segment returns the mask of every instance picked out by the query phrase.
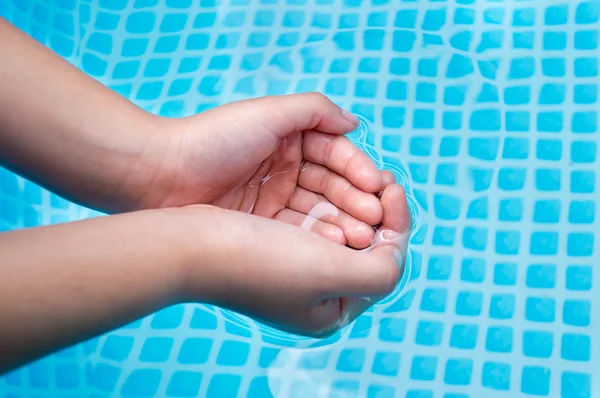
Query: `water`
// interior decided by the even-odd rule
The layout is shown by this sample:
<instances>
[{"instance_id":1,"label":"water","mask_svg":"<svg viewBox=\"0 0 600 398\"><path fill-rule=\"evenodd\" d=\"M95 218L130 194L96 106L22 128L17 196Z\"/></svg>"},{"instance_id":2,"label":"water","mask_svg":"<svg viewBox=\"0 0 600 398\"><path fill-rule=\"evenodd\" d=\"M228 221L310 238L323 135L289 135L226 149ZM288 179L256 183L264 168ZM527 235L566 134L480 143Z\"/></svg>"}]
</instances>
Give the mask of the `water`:
<instances>
[{"instance_id":1,"label":"water","mask_svg":"<svg viewBox=\"0 0 600 398\"><path fill-rule=\"evenodd\" d=\"M256 96L318 90L361 117L361 128L351 136L381 167L393 170L407 188L416 224L410 247L410 276L405 285L346 329L323 342L286 335L229 312L201 305L174 306L109 334L51 356L1 378L0 391L4 397L350 397L465 398L532 396L575 398L598 397L599 333L594 313L600 298L592 289L598 287L599 223L596 211L599 197L598 122L598 44L600 1L457 0L453 1L325 0L180 0L16 1L0 0L0 13L88 73L151 112L173 117L199 112L229 101ZM96 216L4 171L0 171L0 228L6 230Z\"/></svg>"}]
</instances>

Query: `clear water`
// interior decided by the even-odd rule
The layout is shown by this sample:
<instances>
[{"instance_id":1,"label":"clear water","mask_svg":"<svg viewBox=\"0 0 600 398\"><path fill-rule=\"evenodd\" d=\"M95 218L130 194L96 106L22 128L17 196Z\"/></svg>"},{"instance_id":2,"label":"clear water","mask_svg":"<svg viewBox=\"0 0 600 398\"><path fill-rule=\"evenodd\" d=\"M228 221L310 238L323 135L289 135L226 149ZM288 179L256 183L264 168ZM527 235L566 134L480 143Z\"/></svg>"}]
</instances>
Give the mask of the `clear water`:
<instances>
[{"instance_id":1,"label":"clear water","mask_svg":"<svg viewBox=\"0 0 600 398\"><path fill-rule=\"evenodd\" d=\"M597 318L600 256L600 222L595 212L600 198L598 111L600 2L575 0L362 0L0 0L0 14L87 72L151 112L172 116L186 115L239 99L263 95L318 90L360 115L364 123L352 138L382 166L395 171L409 189L417 224L411 241L410 276L404 287L346 329L326 341L303 339L273 331L235 314L202 305L174 306L109 334L51 356L0 378L1 397L342 397L473 398L531 396L574 398L600 397L600 332ZM0 170L0 231L96 216L10 173Z\"/></svg>"}]
</instances>

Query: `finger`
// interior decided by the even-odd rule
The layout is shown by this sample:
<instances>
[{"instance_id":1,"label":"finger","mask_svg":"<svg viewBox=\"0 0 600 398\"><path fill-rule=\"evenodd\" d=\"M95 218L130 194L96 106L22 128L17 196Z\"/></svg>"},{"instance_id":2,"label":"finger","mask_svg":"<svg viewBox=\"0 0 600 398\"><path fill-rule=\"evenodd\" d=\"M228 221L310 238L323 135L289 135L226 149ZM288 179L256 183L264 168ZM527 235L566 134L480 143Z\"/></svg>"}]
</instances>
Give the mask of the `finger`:
<instances>
[{"instance_id":1,"label":"finger","mask_svg":"<svg viewBox=\"0 0 600 398\"><path fill-rule=\"evenodd\" d=\"M383 172L382 170L383 186L384 189L390 185L396 183L396 179L394 174L391 172L387 170L384 170Z\"/></svg>"},{"instance_id":2,"label":"finger","mask_svg":"<svg viewBox=\"0 0 600 398\"><path fill-rule=\"evenodd\" d=\"M398 279L404 270L404 266L412 221L411 214L407 202L405 192L402 186L394 184L387 187L382 194L381 201L384 211L383 219L374 242L374 247L370 254L376 259L383 261L390 258L394 258Z\"/></svg>"},{"instance_id":3,"label":"finger","mask_svg":"<svg viewBox=\"0 0 600 398\"><path fill-rule=\"evenodd\" d=\"M303 152L306 160L322 165L332 170L347 179L358 188L366 192L374 193L383 189L383 179L381 171L377 169L375 163L362 151L357 147L345 136L337 136L316 131L309 131L304 134Z\"/></svg>"},{"instance_id":4,"label":"finger","mask_svg":"<svg viewBox=\"0 0 600 398\"><path fill-rule=\"evenodd\" d=\"M383 213L382 228L401 233L409 233L412 225L412 217L408 205L404 188L398 184L391 184L384 191L381 198L381 202L383 209Z\"/></svg>"},{"instance_id":5,"label":"finger","mask_svg":"<svg viewBox=\"0 0 600 398\"><path fill-rule=\"evenodd\" d=\"M335 225L324 222L319 220L313 219L305 214L300 213L296 211L288 209L283 209L275 215L274 219L300 227L304 224L305 225L309 224L311 226L308 230L317 234L331 241L342 245L346 245L346 239L341 228Z\"/></svg>"},{"instance_id":6,"label":"finger","mask_svg":"<svg viewBox=\"0 0 600 398\"><path fill-rule=\"evenodd\" d=\"M355 298L385 296L392 292L398 281L400 274L396 259L393 257L391 249L386 253L381 252L377 253L356 251L350 248L344 247L345 251L343 255L338 255L340 260L327 264L323 264L324 269L322 279L323 291L319 297L321 300L338 297Z\"/></svg>"},{"instance_id":7,"label":"finger","mask_svg":"<svg viewBox=\"0 0 600 398\"><path fill-rule=\"evenodd\" d=\"M352 131L358 126L359 122L356 116L340 108L325 96L319 93L303 93L299 94L276 96L270 96L247 100L247 103L252 105L249 109L254 115L264 113L264 123L271 123L270 129L281 138L293 132L308 130L318 130L330 134L346 134Z\"/></svg>"},{"instance_id":8,"label":"finger","mask_svg":"<svg viewBox=\"0 0 600 398\"><path fill-rule=\"evenodd\" d=\"M344 211L338 209L337 215L331 214L327 214L320 218L321 221L335 225L341 228L347 240L347 244L354 248L361 249L366 247L370 244L374 237L374 231L371 226L353 217ZM308 214L320 203L330 203L325 196L309 191L300 187L297 187L288 204L290 209L303 214Z\"/></svg>"},{"instance_id":9,"label":"finger","mask_svg":"<svg viewBox=\"0 0 600 398\"><path fill-rule=\"evenodd\" d=\"M358 252L348 249L344 253L343 267L338 263L334 263L328 271L335 276L330 278L330 297L348 297L353 298L386 296L391 293L397 284L403 271L411 225L411 218L404 190L400 185L395 184L389 186L382 194L381 202L383 206L383 218L382 225L378 233L383 237L383 241L370 252Z\"/></svg>"},{"instance_id":10,"label":"finger","mask_svg":"<svg viewBox=\"0 0 600 398\"><path fill-rule=\"evenodd\" d=\"M345 211L357 219L371 225L376 225L380 223L383 215L382 206L377 197L373 195L360 190L351 184L348 180L324 167L313 163L308 163L301 171L298 181L298 185L307 190L324 195L329 201L339 208Z\"/></svg>"}]
</instances>

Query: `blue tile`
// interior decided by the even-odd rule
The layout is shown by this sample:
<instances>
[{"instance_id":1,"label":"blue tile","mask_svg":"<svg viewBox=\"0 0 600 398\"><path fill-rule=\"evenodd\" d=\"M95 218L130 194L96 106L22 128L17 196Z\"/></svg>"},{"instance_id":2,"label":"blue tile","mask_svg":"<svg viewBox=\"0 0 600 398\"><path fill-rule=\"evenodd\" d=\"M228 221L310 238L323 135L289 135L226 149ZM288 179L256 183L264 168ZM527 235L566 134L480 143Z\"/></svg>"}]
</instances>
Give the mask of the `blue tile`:
<instances>
[{"instance_id":1,"label":"blue tile","mask_svg":"<svg viewBox=\"0 0 600 398\"><path fill-rule=\"evenodd\" d=\"M80 370L77 364L65 364L63 365L56 365L55 370L55 381L57 389L74 389L80 386Z\"/></svg>"},{"instance_id":2,"label":"blue tile","mask_svg":"<svg viewBox=\"0 0 600 398\"><path fill-rule=\"evenodd\" d=\"M468 359L449 359L446 364L445 369L444 380L445 384L449 385L458 386L465 386L470 384L471 380L472 370L473 364L472 360Z\"/></svg>"},{"instance_id":3,"label":"blue tile","mask_svg":"<svg viewBox=\"0 0 600 398\"><path fill-rule=\"evenodd\" d=\"M444 326L443 323L434 321L427 321L423 320L419 321L416 332L415 342L420 345L431 346L437 346L441 344Z\"/></svg>"},{"instance_id":4,"label":"blue tile","mask_svg":"<svg viewBox=\"0 0 600 398\"><path fill-rule=\"evenodd\" d=\"M221 346L219 353L216 360L217 365L230 366L242 366L246 364L250 348L249 344L244 342L234 341L224 341Z\"/></svg>"},{"instance_id":5,"label":"blue tile","mask_svg":"<svg viewBox=\"0 0 600 398\"><path fill-rule=\"evenodd\" d=\"M591 378L590 374L566 371L561 374L561 398L592 398L591 393Z\"/></svg>"},{"instance_id":6,"label":"blue tile","mask_svg":"<svg viewBox=\"0 0 600 398\"><path fill-rule=\"evenodd\" d=\"M538 113L537 118L537 128L539 132L550 133L557 133L563 130L563 113L555 111L544 111Z\"/></svg>"},{"instance_id":7,"label":"blue tile","mask_svg":"<svg viewBox=\"0 0 600 398\"><path fill-rule=\"evenodd\" d=\"M364 349L360 348L348 348L343 350L339 355L336 367L337 370L341 372L360 372L363 367L365 361L365 357L366 353Z\"/></svg>"},{"instance_id":8,"label":"blue tile","mask_svg":"<svg viewBox=\"0 0 600 398\"><path fill-rule=\"evenodd\" d=\"M568 290L579 291L589 291L592 286L592 269L590 266L580 265L572 265L567 267L566 276L566 287Z\"/></svg>"},{"instance_id":9,"label":"blue tile","mask_svg":"<svg viewBox=\"0 0 600 398\"><path fill-rule=\"evenodd\" d=\"M114 366L101 363L98 363L87 369L88 376L88 381L92 387L99 389L104 392L110 393L114 392L121 372L120 368Z\"/></svg>"},{"instance_id":10,"label":"blue tile","mask_svg":"<svg viewBox=\"0 0 600 398\"><path fill-rule=\"evenodd\" d=\"M396 396L395 387L387 385L373 384L374 385L370 385L367 391L367 398L393 398Z\"/></svg>"},{"instance_id":11,"label":"blue tile","mask_svg":"<svg viewBox=\"0 0 600 398\"><path fill-rule=\"evenodd\" d=\"M104 359L118 361L124 361L128 356L132 348L134 341L134 337L127 336L109 335L106 339L102 348L100 354Z\"/></svg>"},{"instance_id":12,"label":"blue tile","mask_svg":"<svg viewBox=\"0 0 600 398\"><path fill-rule=\"evenodd\" d=\"M574 133L587 134L591 134L597 132L597 125L598 115L596 111L591 111L587 112L574 112L572 117L571 124L571 128Z\"/></svg>"},{"instance_id":13,"label":"blue tile","mask_svg":"<svg viewBox=\"0 0 600 398\"><path fill-rule=\"evenodd\" d=\"M512 352L513 342L513 332L512 328L508 327L490 327L487 331L486 339L486 343L485 347L488 352L507 353Z\"/></svg>"},{"instance_id":14,"label":"blue tile","mask_svg":"<svg viewBox=\"0 0 600 398\"><path fill-rule=\"evenodd\" d=\"M528 394L539 396L547 396L550 391L550 369L537 366L525 366L522 371L521 378L521 392Z\"/></svg>"},{"instance_id":15,"label":"blue tile","mask_svg":"<svg viewBox=\"0 0 600 398\"><path fill-rule=\"evenodd\" d=\"M402 342L404 339L406 328L406 320L401 318L383 318L381 321L378 335L379 339L383 341L394 342Z\"/></svg>"},{"instance_id":16,"label":"blue tile","mask_svg":"<svg viewBox=\"0 0 600 398\"><path fill-rule=\"evenodd\" d=\"M555 232L535 232L531 234L530 251L531 255L555 255L558 250L558 234Z\"/></svg>"},{"instance_id":17,"label":"blue tile","mask_svg":"<svg viewBox=\"0 0 600 398\"><path fill-rule=\"evenodd\" d=\"M171 349L173 345L174 340L170 337L150 337L145 340L140 353L139 360L142 362L164 362L168 360L170 355Z\"/></svg>"},{"instance_id":18,"label":"blue tile","mask_svg":"<svg viewBox=\"0 0 600 398\"><path fill-rule=\"evenodd\" d=\"M498 153L499 143L499 139L487 138L471 138L469 141L469 155L475 158L487 161L491 161L496 159Z\"/></svg>"},{"instance_id":19,"label":"blue tile","mask_svg":"<svg viewBox=\"0 0 600 398\"><path fill-rule=\"evenodd\" d=\"M509 79L520 79L529 78L533 76L535 72L535 59L532 57L524 57L520 58L515 58L511 60L510 64L509 75Z\"/></svg>"},{"instance_id":20,"label":"blue tile","mask_svg":"<svg viewBox=\"0 0 600 398\"><path fill-rule=\"evenodd\" d=\"M454 348L463 349L473 349L476 347L478 331L478 326L470 324L459 324L453 326L451 334L450 342L450 346Z\"/></svg>"},{"instance_id":21,"label":"blue tile","mask_svg":"<svg viewBox=\"0 0 600 398\"><path fill-rule=\"evenodd\" d=\"M493 362L485 362L483 366L482 377L482 384L484 387L496 390L505 391L509 390L510 386L511 366L508 364Z\"/></svg>"},{"instance_id":22,"label":"blue tile","mask_svg":"<svg viewBox=\"0 0 600 398\"><path fill-rule=\"evenodd\" d=\"M481 198L473 200L469 205L467 212L467 218L470 219L487 220L489 216L489 211L488 213L489 206L489 202L487 197L481 197Z\"/></svg>"},{"instance_id":23,"label":"blue tile","mask_svg":"<svg viewBox=\"0 0 600 398\"><path fill-rule=\"evenodd\" d=\"M527 286L533 288L554 288L556 279L556 266L549 264L535 264L529 266L527 270Z\"/></svg>"},{"instance_id":24,"label":"blue tile","mask_svg":"<svg viewBox=\"0 0 600 398\"><path fill-rule=\"evenodd\" d=\"M29 379L29 383L31 387L38 388L45 388L49 387L50 383L50 376L49 365L48 361L41 360L43 361L36 362L28 366Z\"/></svg>"},{"instance_id":25,"label":"blue tile","mask_svg":"<svg viewBox=\"0 0 600 398\"><path fill-rule=\"evenodd\" d=\"M515 296L512 294L499 294L501 293L492 295L490 303L489 316L493 319L510 319L513 317L515 309Z\"/></svg>"},{"instance_id":26,"label":"blue tile","mask_svg":"<svg viewBox=\"0 0 600 398\"><path fill-rule=\"evenodd\" d=\"M215 374L210 380L206 394L206 398L234 398L238 397L238 392L241 382L241 376L232 374Z\"/></svg>"},{"instance_id":27,"label":"blue tile","mask_svg":"<svg viewBox=\"0 0 600 398\"><path fill-rule=\"evenodd\" d=\"M512 168L504 167L499 170L498 179L498 185L502 190L511 191L518 191L523 189L525 182L527 174L525 169L517 168Z\"/></svg>"},{"instance_id":28,"label":"blue tile","mask_svg":"<svg viewBox=\"0 0 600 398\"><path fill-rule=\"evenodd\" d=\"M188 17L186 14L182 13L183 14L168 14L163 16L159 29L163 33L171 33L178 32L183 30L186 24ZM204 14L199 14L196 20L197 20L202 17L200 16ZM195 20L194 25L197 25Z\"/></svg>"},{"instance_id":29,"label":"blue tile","mask_svg":"<svg viewBox=\"0 0 600 398\"><path fill-rule=\"evenodd\" d=\"M162 376L162 371L157 369L135 369L129 374L122 387L120 392L123 397L147 397L149 398L155 396Z\"/></svg>"},{"instance_id":30,"label":"blue tile","mask_svg":"<svg viewBox=\"0 0 600 398\"><path fill-rule=\"evenodd\" d=\"M152 319L150 326L154 329L173 329L179 326L181 322L184 312L184 305L179 305L177 306L173 306L155 313Z\"/></svg>"},{"instance_id":31,"label":"blue tile","mask_svg":"<svg viewBox=\"0 0 600 398\"><path fill-rule=\"evenodd\" d=\"M166 393L167 397L196 397L199 391L202 380L202 373L191 371L175 371L171 377L167 386Z\"/></svg>"},{"instance_id":32,"label":"blue tile","mask_svg":"<svg viewBox=\"0 0 600 398\"><path fill-rule=\"evenodd\" d=\"M370 316L365 315L356 319L350 333L348 337L350 339L361 339L366 338L369 334L371 330L372 326L372 320Z\"/></svg>"},{"instance_id":33,"label":"blue tile","mask_svg":"<svg viewBox=\"0 0 600 398\"><path fill-rule=\"evenodd\" d=\"M421 357L417 356L413 358L411 368L410 374L410 378L414 380L431 381L435 379L437 367L438 359L435 357Z\"/></svg>"},{"instance_id":34,"label":"blue tile","mask_svg":"<svg viewBox=\"0 0 600 398\"><path fill-rule=\"evenodd\" d=\"M462 262L460 278L466 282L481 283L485 277L485 262L483 259L475 258L465 258Z\"/></svg>"},{"instance_id":35,"label":"blue tile","mask_svg":"<svg viewBox=\"0 0 600 398\"><path fill-rule=\"evenodd\" d=\"M420 307L421 311L432 312L444 312L447 299L447 290L438 288L429 288L424 291L422 295Z\"/></svg>"},{"instance_id":36,"label":"blue tile","mask_svg":"<svg viewBox=\"0 0 600 398\"><path fill-rule=\"evenodd\" d=\"M270 347L263 347L260 352L259 357L258 363L261 368L267 368L271 366L277 357L280 351L281 350L276 348Z\"/></svg>"},{"instance_id":37,"label":"blue tile","mask_svg":"<svg viewBox=\"0 0 600 398\"><path fill-rule=\"evenodd\" d=\"M533 322L538 322L549 323L554 322L555 318L555 300L551 298L529 297L526 301L526 319Z\"/></svg>"},{"instance_id":38,"label":"blue tile","mask_svg":"<svg viewBox=\"0 0 600 398\"><path fill-rule=\"evenodd\" d=\"M541 160L556 161L560 160L562 156L562 142L558 140L544 140L540 139L542 140L538 140L536 147L536 152L537 158Z\"/></svg>"},{"instance_id":39,"label":"blue tile","mask_svg":"<svg viewBox=\"0 0 600 398\"><path fill-rule=\"evenodd\" d=\"M126 29L129 33L138 34L150 33L154 27L156 16L153 12L135 12L130 14L127 18L126 25Z\"/></svg>"},{"instance_id":40,"label":"blue tile","mask_svg":"<svg viewBox=\"0 0 600 398\"><path fill-rule=\"evenodd\" d=\"M432 280L447 280L450 278L452 267L452 256L440 256L434 255L430 257L429 262L427 268L427 279Z\"/></svg>"},{"instance_id":41,"label":"blue tile","mask_svg":"<svg viewBox=\"0 0 600 398\"><path fill-rule=\"evenodd\" d=\"M455 307L455 311L457 315L468 316L478 316L481 312L482 301L483 297L480 292L468 291L462 291L457 295Z\"/></svg>"},{"instance_id":42,"label":"blue tile","mask_svg":"<svg viewBox=\"0 0 600 398\"><path fill-rule=\"evenodd\" d=\"M575 163L592 163L596 158L596 143L592 141L574 141L571 146L571 160Z\"/></svg>"},{"instance_id":43,"label":"blue tile","mask_svg":"<svg viewBox=\"0 0 600 398\"><path fill-rule=\"evenodd\" d=\"M590 361L590 355L591 341L590 336L581 334L566 333L562 336L561 343L561 357L566 360L573 361L586 362Z\"/></svg>"},{"instance_id":44,"label":"blue tile","mask_svg":"<svg viewBox=\"0 0 600 398\"><path fill-rule=\"evenodd\" d=\"M590 317L591 305L589 301L583 300L570 299L565 301L563 307L563 324L568 325L582 327L587 327L590 323Z\"/></svg>"},{"instance_id":45,"label":"blue tile","mask_svg":"<svg viewBox=\"0 0 600 398\"><path fill-rule=\"evenodd\" d=\"M375 354L371 371L375 374L392 377L397 375L399 370L400 362L400 354L396 352L392 352L382 351Z\"/></svg>"},{"instance_id":46,"label":"blue tile","mask_svg":"<svg viewBox=\"0 0 600 398\"><path fill-rule=\"evenodd\" d=\"M543 50L548 51L564 51L567 46L567 37L566 32L548 31L543 33ZM542 98L540 95L540 99Z\"/></svg>"},{"instance_id":47,"label":"blue tile","mask_svg":"<svg viewBox=\"0 0 600 398\"><path fill-rule=\"evenodd\" d=\"M588 257L593 255L594 245L594 233L574 233L576 232L568 234L567 245L567 254L571 257Z\"/></svg>"},{"instance_id":48,"label":"blue tile","mask_svg":"<svg viewBox=\"0 0 600 398\"><path fill-rule=\"evenodd\" d=\"M275 396L279 395L280 385L277 379L273 379L269 380L266 376L258 376L254 377L249 387L247 397L250 398L261 398L266 397Z\"/></svg>"},{"instance_id":49,"label":"blue tile","mask_svg":"<svg viewBox=\"0 0 600 398\"><path fill-rule=\"evenodd\" d=\"M331 356L330 352L324 351L326 352L313 352L304 354L300 359L298 363L298 369L308 369L312 370L319 369L324 369L327 365L329 361Z\"/></svg>"},{"instance_id":50,"label":"blue tile","mask_svg":"<svg viewBox=\"0 0 600 398\"><path fill-rule=\"evenodd\" d=\"M213 344L211 339L205 338L187 338L183 343L180 349L177 361L182 364L202 364L207 362Z\"/></svg>"},{"instance_id":51,"label":"blue tile","mask_svg":"<svg viewBox=\"0 0 600 398\"><path fill-rule=\"evenodd\" d=\"M398 28L416 28L417 10L412 10L408 9L406 10L402 10L397 12L395 19L394 26Z\"/></svg>"},{"instance_id":52,"label":"blue tile","mask_svg":"<svg viewBox=\"0 0 600 398\"><path fill-rule=\"evenodd\" d=\"M553 351L553 336L552 332L528 330L523 333L523 354L528 357L541 358L550 358Z\"/></svg>"}]
</instances>

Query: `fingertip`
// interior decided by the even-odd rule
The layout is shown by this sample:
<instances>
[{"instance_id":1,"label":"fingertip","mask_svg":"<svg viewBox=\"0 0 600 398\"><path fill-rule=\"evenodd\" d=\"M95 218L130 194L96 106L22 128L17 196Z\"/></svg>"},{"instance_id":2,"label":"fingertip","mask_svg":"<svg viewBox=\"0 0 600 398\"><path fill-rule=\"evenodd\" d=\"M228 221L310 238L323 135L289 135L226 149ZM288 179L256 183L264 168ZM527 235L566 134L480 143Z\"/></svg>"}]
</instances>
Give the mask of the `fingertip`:
<instances>
[{"instance_id":1,"label":"fingertip","mask_svg":"<svg viewBox=\"0 0 600 398\"><path fill-rule=\"evenodd\" d=\"M342 245L347 245L347 240L343 231L340 227L330 224L320 230L320 235L329 240L333 242Z\"/></svg>"},{"instance_id":2,"label":"fingertip","mask_svg":"<svg viewBox=\"0 0 600 398\"><path fill-rule=\"evenodd\" d=\"M345 233L348 239L348 244L357 249L363 249L369 246L374 238L375 234L373 227L363 222L357 220L355 225Z\"/></svg>"},{"instance_id":3,"label":"fingertip","mask_svg":"<svg viewBox=\"0 0 600 398\"><path fill-rule=\"evenodd\" d=\"M359 208L358 214L353 214L360 220L370 225L377 225L381 223L383 219L384 214L384 210L381 203L376 196L372 195L364 195L357 204Z\"/></svg>"},{"instance_id":4,"label":"fingertip","mask_svg":"<svg viewBox=\"0 0 600 398\"><path fill-rule=\"evenodd\" d=\"M359 120L357 116L345 109L341 109L342 115L353 127L354 128L356 128L359 124Z\"/></svg>"},{"instance_id":5,"label":"fingertip","mask_svg":"<svg viewBox=\"0 0 600 398\"><path fill-rule=\"evenodd\" d=\"M383 209L383 215L382 226L387 229L398 232L404 232L409 230L412 224L411 214L407 203L405 190L400 184L391 184L384 191L381 198L381 202Z\"/></svg>"},{"instance_id":6,"label":"fingertip","mask_svg":"<svg viewBox=\"0 0 600 398\"><path fill-rule=\"evenodd\" d=\"M390 185L396 183L396 179L394 174L391 172L387 170L383 170L381 174L382 174L383 184L384 188L385 188Z\"/></svg>"},{"instance_id":7,"label":"fingertip","mask_svg":"<svg viewBox=\"0 0 600 398\"><path fill-rule=\"evenodd\" d=\"M368 193L376 193L381 191L384 187L384 179L381 173L374 164L370 163L365 165L359 169L356 176L357 188L358 188Z\"/></svg>"},{"instance_id":8,"label":"fingertip","mask_svg":"<svg viewBox=\"0 0 600 398\"><path fill-rule=\"evenodd\" d=\"M351 113L341 108L322 93L316 92L310 92L312 93L295 94L306 101L305 107L310 110L313 122L304 126L311 126L300 130L314 129L326 133L338 135L347 134L354 130L358 126L359 122L358 118Z\"/></svg>"}]
</instances>

